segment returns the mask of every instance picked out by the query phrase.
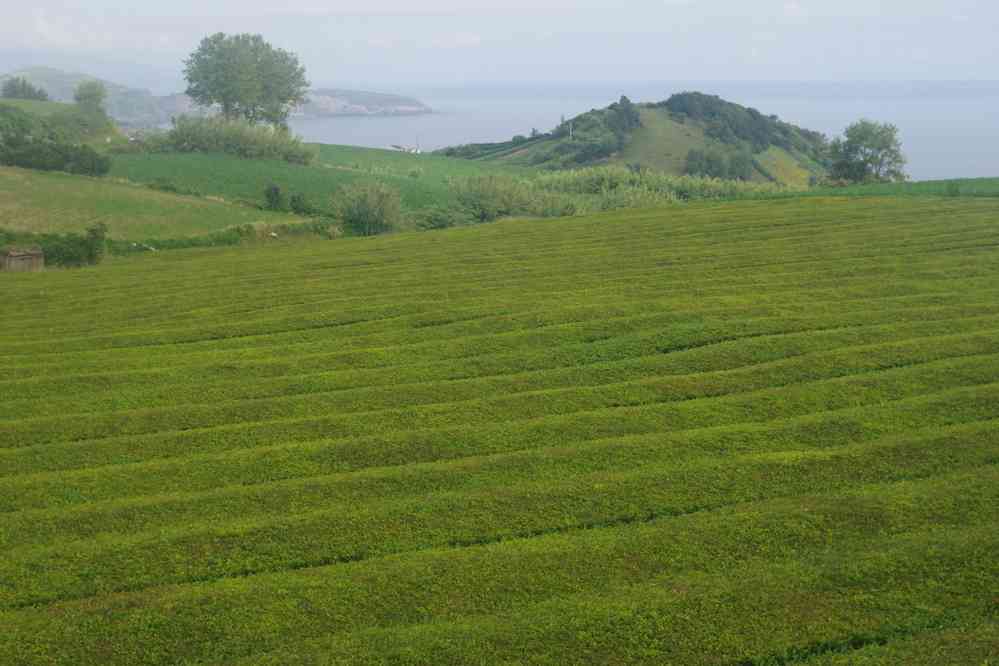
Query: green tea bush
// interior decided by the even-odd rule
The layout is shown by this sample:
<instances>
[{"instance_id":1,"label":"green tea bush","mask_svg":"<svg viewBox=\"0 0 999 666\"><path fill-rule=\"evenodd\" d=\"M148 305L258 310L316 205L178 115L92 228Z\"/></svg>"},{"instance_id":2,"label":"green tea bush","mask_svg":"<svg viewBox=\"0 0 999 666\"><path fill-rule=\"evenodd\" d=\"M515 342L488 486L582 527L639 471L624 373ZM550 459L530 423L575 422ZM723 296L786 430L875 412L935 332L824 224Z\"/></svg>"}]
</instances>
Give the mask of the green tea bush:
<instances>
[{"instance_id":1,"label":"green tea bush","mask_svg":"<svg viewBox=\"0 0 999 666\"><path fill-rule=\"evenodd\" d=\"M249 159L279 159L293 164L308 165L316 159L317 151L303 143L301 139L291 134L288 130L252 124L245 121L235 121L218 118L195 118L183 116L174 119L172 130L148 143L150 150L161 152L181 152L226 153Z\"/></svg>"}]
</instances>

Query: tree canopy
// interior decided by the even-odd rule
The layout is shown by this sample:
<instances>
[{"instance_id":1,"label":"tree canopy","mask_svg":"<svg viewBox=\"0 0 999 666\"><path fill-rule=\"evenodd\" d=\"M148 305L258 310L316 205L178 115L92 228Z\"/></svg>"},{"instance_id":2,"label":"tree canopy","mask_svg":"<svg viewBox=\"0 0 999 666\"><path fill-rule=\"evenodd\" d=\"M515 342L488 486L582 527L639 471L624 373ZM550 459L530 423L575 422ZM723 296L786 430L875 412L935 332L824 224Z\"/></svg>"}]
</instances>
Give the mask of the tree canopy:
<instances>
[{"instance_id":1,"label":"tree canopy","mask_svg":"<svg viewBox=\"0 0 999 666\"><path fill-rule=\"evenodd\" d=\"M107 96L107 90L102 82L95 80L89 80L79 84L76 89L74 95L75 102L81 107L87 110L104 113L104 107Z\"/></svg>"},{"instance_id":2,"label":"tree canopy","mask_svg":"<svg viewBox=\"0 0 999 666\"><path fill-rule=\"evenodd\" d=\"M832 160L831 174L833 178L841 179L853 182L880 182L903 181L908 178L904 170L907 161L903 153L898 129L895 125L878 123L868 120L861 120L846 129L843 138L837 138L830 144L830 153Z\"/></svg>"},{"instance_id":3,"label":"tree canopy","mask_svg":"<svg viewBox=\"0 0 999 666\"><path fill-rule=\"evenodd\" d=\"M185 77L188 83L186 92L199 106L218 106L223 116L230 120L242 118L252 123L265 122L277 125L284 125L292 108L305 101L309 84L296 55L281 49L275 49L259 35L244 34L232 35L218 33L203 39L198 48L185 62Z\"/></svg>"},{"instance_id":4,"label":"tree canopy","mask_svg":"<svg viewBox=\"0 0 999 666\"><path fill-rule=\"evenodd\" d=\"M39 87L32 85L26 78L20 77L13 77L5 81L0 92L0 97L11 99L21 99L26 100L49 101L49 96L46 91Z\"/></svg>"}]
</instances>

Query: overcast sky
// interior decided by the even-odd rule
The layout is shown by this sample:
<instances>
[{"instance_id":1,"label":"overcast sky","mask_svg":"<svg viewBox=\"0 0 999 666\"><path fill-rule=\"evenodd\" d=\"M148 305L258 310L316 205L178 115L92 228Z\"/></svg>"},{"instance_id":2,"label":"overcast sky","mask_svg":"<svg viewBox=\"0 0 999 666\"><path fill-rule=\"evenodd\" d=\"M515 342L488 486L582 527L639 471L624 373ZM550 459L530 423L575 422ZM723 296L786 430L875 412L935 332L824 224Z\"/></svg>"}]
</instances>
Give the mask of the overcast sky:
<instances>
[{"instance_id":1,"label":"overcast sky","mask_svg":"<svg viewBox=\"0 0 999 666\"><path fill-rule=\"evenodd\" d=\"M36 64L95 69L97 75L127 77L132 85L147 75L150 88L180 87L181 61L204 35L217 31L262 33L272 44L298 52L314 84L376 87L518 82L717 80L868 80L999 79L999 2L985 0L619 0L229 0L110 1L0 0L0 64L7 68Z\"/></svg>"}]
</instances>

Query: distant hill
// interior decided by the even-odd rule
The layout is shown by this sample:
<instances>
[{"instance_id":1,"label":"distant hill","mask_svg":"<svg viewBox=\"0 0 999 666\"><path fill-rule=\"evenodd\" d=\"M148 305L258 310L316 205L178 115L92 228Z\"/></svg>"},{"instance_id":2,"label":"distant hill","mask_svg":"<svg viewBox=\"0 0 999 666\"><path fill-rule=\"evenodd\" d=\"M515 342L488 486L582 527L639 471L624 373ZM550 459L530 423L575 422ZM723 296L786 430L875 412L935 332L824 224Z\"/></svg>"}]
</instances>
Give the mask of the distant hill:
<instances>
[{"instance_id":1,"label":"distant hill","mask_svg":"<svg viewBox=\"0 0 999 666\"><path fill-rule=\"evenodd\" d=\"M108 92L107 105L108 114L118 123L123 126L154 126L163 121L159 106L158 98L149 91L131 88L84 74L45 67L32 67L12 72L0 77L0 84L7 78L20 77L45 90L53 101L62 102L72 102L75 89L83 81L98 80L104 84Z\"/></svg>"},{"instance_id":2,"label":"distant hill","mask_svg":"<svg viewBox=\"0 0 999 666\"><path fill-rule=\"evenodd\" d=\"M15 71L0 77L0 84L9 77L20 77L45 90L54 101L68 102L73 100L74 91L80 83L90 80L100 80L108 90L107 111L119 125L129 128L149 128L165 125L174 117L181 114L204 113L184 94L157 96L147 90L132 88L84 74L45 67L33 67ZM432 112L430 108L416 99L390 94L338 89L321 89L310 92L310 101L300 109L296 115L307 117L351 116L362 115L381 116L388 115L412 115Z\"/></svg>"},{"instance_id":3,"label":"distant hill","mask_svg":"<svg viewBox=\"0 0 999 666\"><path fill-rule=\"evenodd\" d=\"M626 97L604 109L596 109L565 121L549 133L515 137L507 142L467 145L444 149L442 154L470 159L497 161L555 169L616 163L642 166L676 174L687 173L801 185L824 173L826 138L819 133L798 127L752 109L701 92L679 93L665 101L652 104L632 104Z\"/></svg>"},{"instance_id":4,"label":"distant hill","mask_svg":"<svg viewBox=\"0 0 999 666\"><path fill-rule=\"evenodd\" d=\"M340 89L318 89L310 91L309 102L301 108L301 115L320 117L354 115L418 115L432 112L431 108L417 99L391 94Z\"/></svg>"}]
</instances>

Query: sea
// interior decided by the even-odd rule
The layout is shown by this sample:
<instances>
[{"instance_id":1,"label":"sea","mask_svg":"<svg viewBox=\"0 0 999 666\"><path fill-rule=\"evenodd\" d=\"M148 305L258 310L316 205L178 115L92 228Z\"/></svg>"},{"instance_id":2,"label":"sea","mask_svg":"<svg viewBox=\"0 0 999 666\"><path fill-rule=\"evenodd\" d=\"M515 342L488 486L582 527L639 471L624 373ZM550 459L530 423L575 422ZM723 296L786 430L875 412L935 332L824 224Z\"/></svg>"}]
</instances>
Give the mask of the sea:
<instances>
[{"instance_id":1,"label":"sea","mask_svg":"<svg viewBox=\"0 0 999 666\"><path fill-rule=\"evenodd\" d=\"M503 141L535 129L543 132L554 128L561 120L595 108L603 108L625 94L634 102L662 101L674 93L695 90L716 95L832 137L860 118L891 123L899 127L910 176L917 180L982 177L999 177L999 81L817 82L755 82L681 81L622 84L517 84L394 88L388 91L417 97L435 110L431 115L386 117L343 117L324 119L293 119L292 127L308 141L385 148L396 145L428 151L467 143Z\"/></svg>"}]
</instances>

